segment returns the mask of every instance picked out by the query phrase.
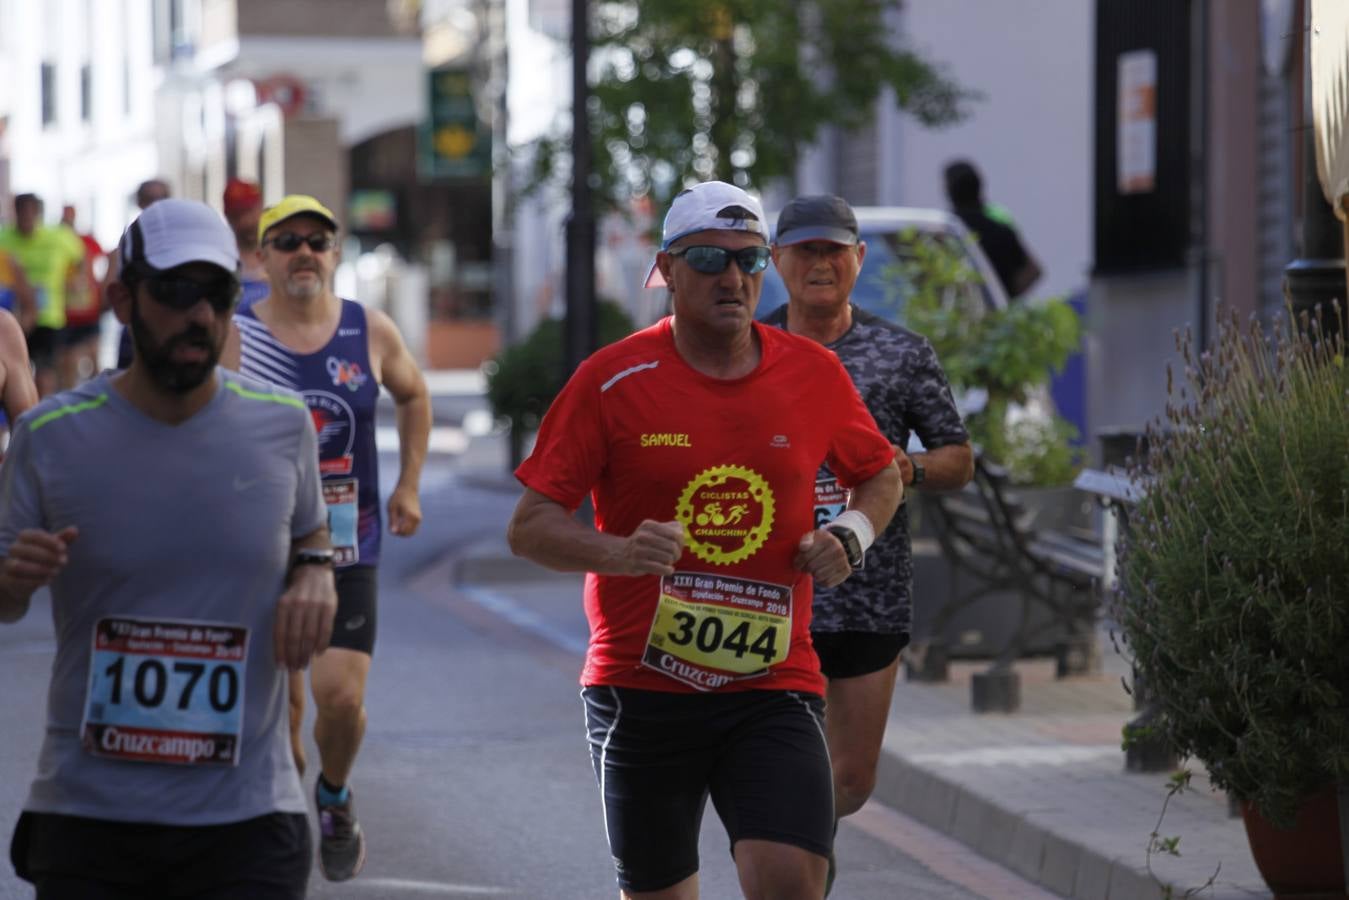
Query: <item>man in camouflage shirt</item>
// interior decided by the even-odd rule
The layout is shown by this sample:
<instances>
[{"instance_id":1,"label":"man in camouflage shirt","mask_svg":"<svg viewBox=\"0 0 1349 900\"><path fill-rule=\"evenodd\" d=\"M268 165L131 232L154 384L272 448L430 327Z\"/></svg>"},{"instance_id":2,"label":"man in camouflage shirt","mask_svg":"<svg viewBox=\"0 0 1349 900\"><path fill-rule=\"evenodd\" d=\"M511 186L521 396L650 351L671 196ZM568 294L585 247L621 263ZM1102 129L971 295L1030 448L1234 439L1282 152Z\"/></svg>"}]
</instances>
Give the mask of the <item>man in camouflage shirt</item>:
<instances>
[{"instance_id":1,"label":"man in camouflage shirt","mask_svg":"<svg viewBox=\"0 0 1349 900\"><path fill-rule=\"evenodd\" d=\"M838 354L881 430L897 448L897 459L906 488L941 491L961 489L973 476L973 453L946 378L931 344L919 334L854 307L849 299L866 255L854 212L842 198L826 194L794 198L779 214L772 258L787 288L790 300L766 321L824 344ZM836 589L816 589L811 635L827 679L826 728L834 775L836 819L858 811L874 788L876 769L901 652L910 640L912 563L907 514L904 506L867 552L862 567ZM830 521L842 510L848 498L826 466L821 468L816 483L816 522ZM918 435L927 451L909 456L905 452L912 431Z\"/></svg>"}]
</instances>

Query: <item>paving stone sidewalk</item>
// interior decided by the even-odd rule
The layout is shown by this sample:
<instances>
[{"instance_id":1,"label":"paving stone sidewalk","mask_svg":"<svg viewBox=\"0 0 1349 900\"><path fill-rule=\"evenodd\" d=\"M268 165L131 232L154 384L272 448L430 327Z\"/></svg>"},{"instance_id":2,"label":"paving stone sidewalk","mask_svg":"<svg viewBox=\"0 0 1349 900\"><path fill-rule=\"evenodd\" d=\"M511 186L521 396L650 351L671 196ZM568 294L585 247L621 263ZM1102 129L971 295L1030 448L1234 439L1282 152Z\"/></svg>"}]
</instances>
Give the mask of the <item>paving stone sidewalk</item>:
<instances>
[{"instance_id":1,"label":"paving stone sidewalk","mask_svg":"<svg viewBox=\"0 0 1349 900\"><path fill-rule=\"evenodd\" d=\"M896 689L875 798L966 844L1058 895L1085 900L1156 900L1170 884L1176 898L1216 877L1211 887L1196 896L1224 900L1272 897L1253 864L1241 818L1230 816L1227 795L1211 789L1200 766L1195 768L1191 789L1172 798L1160 828L1157 823L1167 797L1168 773L1126 773L1120 742L1122 726L1137 714L1120 681L1129 668L1104 639L1102 674L1055 680L1052 661L1026 660L1015 665L1021 676L1022 705L1017 713L973 713L970 704L970 676L988 665L981 662L952 663L950 681L938 684L905 681L902 675ZM1179 836L1181 857L1154 856L1148 873L1146 848L1154 828L1161 836Z\"/></svg>"}]
</instances>

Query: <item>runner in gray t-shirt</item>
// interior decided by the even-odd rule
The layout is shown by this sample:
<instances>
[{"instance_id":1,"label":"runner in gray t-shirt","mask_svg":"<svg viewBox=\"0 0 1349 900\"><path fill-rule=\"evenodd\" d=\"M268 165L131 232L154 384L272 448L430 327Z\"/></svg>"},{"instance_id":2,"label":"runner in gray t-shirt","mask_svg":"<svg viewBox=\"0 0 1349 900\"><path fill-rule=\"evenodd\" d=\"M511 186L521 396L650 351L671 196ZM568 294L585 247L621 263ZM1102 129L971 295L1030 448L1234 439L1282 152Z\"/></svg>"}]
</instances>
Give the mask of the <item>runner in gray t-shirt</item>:
<instances>
[{"instance_id":1,"label":"runner in gray t-shirt","mask_svg":"<svg viewBox=\"0 0 1349 900\"><path fill-rule=\"evenodd\" d=\"M853 307L849 299L866 254L854 212L842 197L818 195L794 198L779 214L772 256L789 294L789 301L765 320L826 345L838 355L883 433L893 444L906 489L953 490L963 487L973 475L973 452L932 344L918 334ZM878 534L859 571L838 587L815 591L811 635L826 678L826 729L834 777L836 819L858 811L872 792L901 652L910 639L912 566L906 507L902 507L885 532ZM825 466L816 478L816 522L829 522L844 508L848 496ZM926 452L911 457L905 452L911 431L919 434Z\"/></svg>"},{"instance_id":2,"label":"runner in gray t-shirt","mask_svg":"<svg viewBox=\"0 0 1349 900\"><path fill-rule=\"evenodd\" d=\"M35 589L50 584L57 642L39 770L14 837L13 860L20 875L36 884L40 900L103 895L108 884L136 896L303 898L311 862L306 806L288 744L286 670L300 668L326 646L336 603L312 422L299 396L215 367L239 289L233 235L215 212L197 202L165 200L144 212L122 239L123 274L109 296L120 318L129 321L137 351L131 366L50 398L19 418L0 478L0 622L21 618ZM88 465L94 447L100 464Z\"/></svg>"}]
</instances>

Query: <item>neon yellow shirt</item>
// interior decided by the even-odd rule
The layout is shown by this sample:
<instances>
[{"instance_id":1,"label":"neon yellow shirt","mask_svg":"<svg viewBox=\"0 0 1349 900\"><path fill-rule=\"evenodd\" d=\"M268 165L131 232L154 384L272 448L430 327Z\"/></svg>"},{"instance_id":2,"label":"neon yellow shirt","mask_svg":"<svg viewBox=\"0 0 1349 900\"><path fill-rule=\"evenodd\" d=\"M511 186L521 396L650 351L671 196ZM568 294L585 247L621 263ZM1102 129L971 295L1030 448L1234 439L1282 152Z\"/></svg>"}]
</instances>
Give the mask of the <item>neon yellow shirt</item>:
<instances>
[{"instance_id":1,"label":"neon yellow shirt","mask_svg":"<svg viewBox=\"0 0 1349 900\"><path fill-rule=\"evenodd\" d=\"M9 251L23 268L37 295L37 313L35 322L37 326L59 329L65 326L65 298L67 279L70 269L81 261L84 255L83 242L72 232L64 228L38 227L28 236L21 235L14 226L0 228L0 250Z\"/></svg>"}]
</instances>

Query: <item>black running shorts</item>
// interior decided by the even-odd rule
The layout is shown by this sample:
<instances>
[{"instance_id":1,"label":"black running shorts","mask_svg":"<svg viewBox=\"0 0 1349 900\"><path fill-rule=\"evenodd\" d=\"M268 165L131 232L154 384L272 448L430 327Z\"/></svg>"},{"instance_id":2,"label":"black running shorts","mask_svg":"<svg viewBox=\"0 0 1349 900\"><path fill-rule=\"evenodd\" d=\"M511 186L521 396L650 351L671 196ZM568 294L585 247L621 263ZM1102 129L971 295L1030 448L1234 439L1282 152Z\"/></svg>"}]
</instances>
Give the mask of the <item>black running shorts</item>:
<instances>
[{"instance_id":1,"label":"black running shorts","mask_svg":"<svg viewBox=\"0 0 1349 900\"><path fill-rule=\"evenodd\" d=\"M331 647L352 650L372 655L376 637L377 568L360 565L336 569L335 577L338 602L330 643Z\"/></svg>"},{"instance_id":2,"label":"black running shorts","mask_svg":"<svg viewBox=\"0 0 1349 900\"><path fill-rule=\"evenodd\" d=\"M812 632L812 643L819 658L823 674L830 680L858 677L882 670L892 664L910 641L910 633L882 634L858 631Z\"/></svg>"},{"instance_id":3,"label":"black running shorts","mask_svg":"<svg viewBox=\"0 0 1349 900\"><path fill-rule=\"evenodd\" d=\"M312 864L312 847L308 820L303 814L275 813L235 823L205 826L178 826L122 822L24 811L19 820L11 846L11 859L19 876L35 885L37 900L143 900L148 897L190 897L196 900L304 900Z\"/></svg>"},{"instance_id":4,"label":"black running shorts","mask_svg":"<svg viewBox=\"0 0 1349 900\"><path fill-rule=\"evenodd\" d=\"M708 794L729 835L732 854L738 840L757 839L793 845L824 857L831 851L834 820L831 767L823 727L824 700L816 695L784 691L751 691L714 694L680 694L593 685L582 690L591 754L605 809L607 833L620 887L631 893L668 888L699 871L698 836Z\"/></svg>"},{"instance_id":5,"label":"black running shorts","mask_svg":"<svg viewBox=\"0 0 1349 900\"><path fill-rule=\"evenodd\" d=\"M31 363L37 369L50 369L56 364L56 358L63 346L62 334L61 330L43 326L36 326L27 334L27 346Z\"/></svg>"}]
</instances>

